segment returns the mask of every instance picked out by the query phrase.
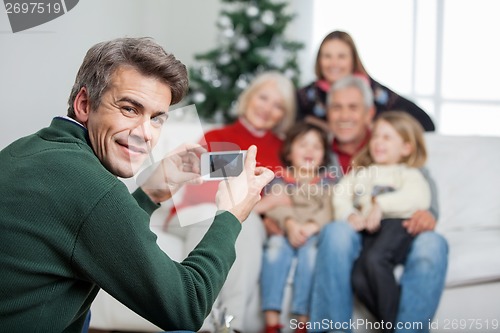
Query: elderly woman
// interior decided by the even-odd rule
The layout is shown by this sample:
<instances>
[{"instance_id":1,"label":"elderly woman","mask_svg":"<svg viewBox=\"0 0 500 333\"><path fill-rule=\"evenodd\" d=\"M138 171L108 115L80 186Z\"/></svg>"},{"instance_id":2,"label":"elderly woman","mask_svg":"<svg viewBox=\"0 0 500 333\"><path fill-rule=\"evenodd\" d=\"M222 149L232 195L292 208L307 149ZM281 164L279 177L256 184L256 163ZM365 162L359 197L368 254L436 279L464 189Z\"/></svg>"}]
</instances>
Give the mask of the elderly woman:
<instances>
[{"instance_id":1,"label":"elderly woman","mask_svg":"<svg viewBox=\"0 0 500 333\"><path fill-rule=\"evenodd\" d=\"M341 31L333 31L326 36L321 43L316 57L315 72L317 79L308 85L298 90L297 94L298 102L298 115L299 119L307 118L306 119L324 127L327 127L324 123L326 119L326 95L332 84L340 79L350 75L361 76L367 80L372 90L374 99L374 104L377 114L386 111L395 110L407 112L419 121L425 131L434 131L435 127L431 119L426 112L412 102L374 80L367 72L361 60L355 44L352 38L348 33Z\"/></svg>"},{"instance_id":2,"label":"elderly woman","mask_svg":"<svg viewBox=\"0 0 500 333\"><path fill-rule=\"evenodd\" d=\"M293 83L279 72L265 72L255 78L239 97L237 107L239 118L233 123L206 133L201 141L202 145L206 142L208 151L246 150L252 144L258 146L257 165L264 166L276 172L282 168L279 156L284 132L291 126L295 119L295 95ZM233 315L232 328L242 332L259 332L258 318L260 311L258 300L258 287L263 245L267 237L259 213L274 203L261 202L259 210L251 214L242 225L242 230L236 243L236 251L237 257L219 297L220 307L227 308L227 313ZM219 181L211 181L198 186L188 186L180 203L176 202L176 211L167 225L167 231L181 237L185 243L184 249L186 256L196 245L205 233L212 221L209 217L214 215L216 208L214 200ZM194 225L180 228L181 221L203 221ZM207 319L203 329L214 330Z\"/></svg>"}]
</instances>

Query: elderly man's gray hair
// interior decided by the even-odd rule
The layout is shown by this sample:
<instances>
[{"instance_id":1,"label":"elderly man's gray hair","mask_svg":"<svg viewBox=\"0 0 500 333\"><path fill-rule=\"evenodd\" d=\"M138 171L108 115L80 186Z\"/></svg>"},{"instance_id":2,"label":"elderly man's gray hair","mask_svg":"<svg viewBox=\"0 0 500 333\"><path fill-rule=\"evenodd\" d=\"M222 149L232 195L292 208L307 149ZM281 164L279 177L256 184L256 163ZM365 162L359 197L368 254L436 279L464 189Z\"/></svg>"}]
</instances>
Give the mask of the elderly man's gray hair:
<instances>
[{"instance_id":1,"label":"elderly man's gray hair","mask_svg":"<svg viewBox=\"0 0 500 333\"><path fill-rule=\"evenodd\" d=\"M353 87L359 90L363 97L364 106L367 108L371 108L374 104L372 91L368 83L362 78L350 75L339 80L332 85L328 93L327 101L327 105L329 105L333 102L332 95L336 92L348 88Z\"/></svg>"}]
</instances>

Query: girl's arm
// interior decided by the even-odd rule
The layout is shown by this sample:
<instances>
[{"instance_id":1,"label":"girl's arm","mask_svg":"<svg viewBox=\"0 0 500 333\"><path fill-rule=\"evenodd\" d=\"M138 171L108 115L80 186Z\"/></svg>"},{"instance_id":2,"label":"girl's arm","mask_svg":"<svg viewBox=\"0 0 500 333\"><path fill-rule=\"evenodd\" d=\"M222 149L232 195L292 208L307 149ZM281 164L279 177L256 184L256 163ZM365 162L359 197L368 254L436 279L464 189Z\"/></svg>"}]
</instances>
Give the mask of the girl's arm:
<instances>
[{"instance_id":1,"label":"girl's arm","mask_svg":"<svg viewBox=\"0 0 500 333\"><path fill-rule=\"evenodd\" d=\"M407 218L411 216L415 211L423 209L425 210L429 209L431 201L431 193L429 185L419 170L415 168L408 168L403 171L402 176L402 184L400 188L393 192L385 193L380 195L375 198L376 202L380 207L383 213L384 218L392 217Z\"/></svg>"}]
</instances>

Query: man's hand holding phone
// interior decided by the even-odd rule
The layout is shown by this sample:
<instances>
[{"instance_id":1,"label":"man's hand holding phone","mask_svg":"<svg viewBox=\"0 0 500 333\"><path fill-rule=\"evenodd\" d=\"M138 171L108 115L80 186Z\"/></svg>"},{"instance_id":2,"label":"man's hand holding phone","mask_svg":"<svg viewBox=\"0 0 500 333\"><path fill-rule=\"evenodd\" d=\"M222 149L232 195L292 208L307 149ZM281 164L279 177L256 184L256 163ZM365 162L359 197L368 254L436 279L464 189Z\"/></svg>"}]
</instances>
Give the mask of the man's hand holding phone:
<instances>
[{"instance_id":1,"label":"man's hand holding phone","mask_svg":"<svg viewBox=\"0 0 500 333\"><path fill-rule=\"evenodd\" d=\"M230 177L220 182L216 198L217 206L219 210L226 210L230 212L242 222L246 219L255 205L260 199L262 190L274 177L274 173L269 169L262 167L256 167L256 162L257 146L251 146L247 151L243 166L242 172L236 177Z\"/></svg>"},{"instance_id":2,"label":"man's hand holding phone","mask_svg":"<svg viewBox=\"0 0 500 333\"><path fill-rule=\"evenodd\" d=\"M146 171L144 173L148 178L141 186L144 192L155 202L160 202L168 200L174 194L186 183L195 184L201 184L202 180L200 174L200 161L199 156L207 150L198 144L183 144L163 158L160 162L154 164L148 169L155 170L151 173Z\"/></svg>"}]
</instances>

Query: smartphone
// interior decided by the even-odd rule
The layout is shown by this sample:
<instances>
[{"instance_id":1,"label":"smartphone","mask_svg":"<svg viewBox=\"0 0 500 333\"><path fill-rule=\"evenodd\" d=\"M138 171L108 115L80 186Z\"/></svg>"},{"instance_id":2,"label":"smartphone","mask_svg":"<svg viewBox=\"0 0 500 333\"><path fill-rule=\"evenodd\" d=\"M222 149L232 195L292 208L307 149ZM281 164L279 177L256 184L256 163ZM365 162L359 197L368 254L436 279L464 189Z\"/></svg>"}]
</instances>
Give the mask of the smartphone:
<instances>
[{"instance_id":1,"label":"smartphone","mask_svg":"<svg viewBox=\"0 0 500 333\"><path fill-rule=\"evenodd\" d=\"M241 151L229 151L211 152L203 153L201 156L201 174L203 180L222 180L231 177L237 177L242 171L245 158L247 151Z\"/></svg>"}]
</instances>

